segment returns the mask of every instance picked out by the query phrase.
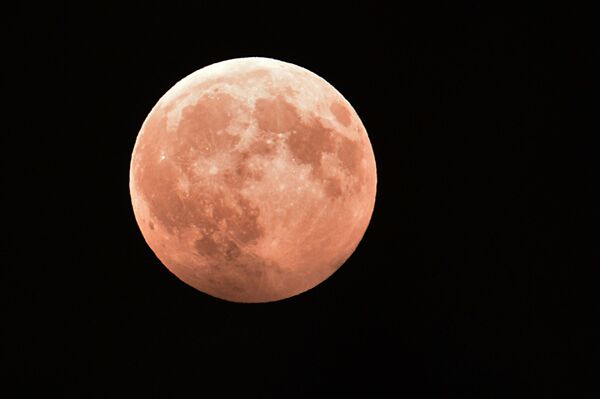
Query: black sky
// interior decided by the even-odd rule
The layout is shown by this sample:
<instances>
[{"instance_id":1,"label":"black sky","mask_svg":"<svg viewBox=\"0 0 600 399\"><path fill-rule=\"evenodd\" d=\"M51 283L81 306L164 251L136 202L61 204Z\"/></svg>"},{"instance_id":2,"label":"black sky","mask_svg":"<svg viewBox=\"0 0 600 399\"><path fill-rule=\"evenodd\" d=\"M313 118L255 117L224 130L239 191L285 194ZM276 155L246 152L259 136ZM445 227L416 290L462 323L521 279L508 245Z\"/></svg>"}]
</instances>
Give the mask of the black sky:
<instances>
[{"instance_id":1,"label":"black sky","mask_svg":"<svg viewBox=\"0 0 600 399\"><path fill-rule=\"evenodd\" d=\"M3 261L2 374L24 397L34 391L45 397L243 397L276 398L339 397L484 398L547 397L594 398L598 392L599 336L598 165L597 124L590 123L591 102L592 18L587 10L483 7L480 3L418 6L346 2L326 9L323 4L254 2L250 5L140 1L124 4L25 4L6 11L4 28L9 106L3 119L10 121L3 137L3 164L7 228ZM372 223L356 252L336 274L313 290L281 302L249 306L224 302L198 292L169 273L149 250L135 222L128 192L128 166L134 142L144 118L162 94L184 76L210 63L243 56L267 56L303 66L328 80L353 104L369 133L378 165L378 192Z\"/></svg>"}]
</instances>

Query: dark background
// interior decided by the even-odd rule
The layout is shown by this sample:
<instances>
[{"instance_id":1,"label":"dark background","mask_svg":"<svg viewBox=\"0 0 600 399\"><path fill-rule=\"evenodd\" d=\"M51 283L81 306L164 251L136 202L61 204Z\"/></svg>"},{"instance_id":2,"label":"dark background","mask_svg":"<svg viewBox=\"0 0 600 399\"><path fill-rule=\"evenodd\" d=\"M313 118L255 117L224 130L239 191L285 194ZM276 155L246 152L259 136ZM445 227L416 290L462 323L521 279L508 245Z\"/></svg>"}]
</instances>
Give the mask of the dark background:
<instances>
[{"instance_id":1,"label":"dark background","mask_svg":"<svg viewBox=\"0 0 600 399\"><path fill-rule=\"evenodd\" d=\"M484 7L480 3L418 6L344 2L335 7L297 2L262 3L133 1L126 5L53 3L42 8L28 3L6 10L3 17L6 96L2 153L5 207L2 271L2 390L50 398L177 397L346 397L487 398L541 397L598 398L599 387L599 306L598 184L598 126L588 116L599 104L591 100L594 46L587 45L595 15L588 10ZM135 222L128 192L129 161L136 135L151 106L178 80L209 63L243 56L266 56L301 65L327 79L353 104L369 133L378 165L378 189L375 211L366 235L351 259L332 277L307 293L275 303L252 305L228 303L198 292L169 273L148 248Z\"/></svg>"}]
</instances>

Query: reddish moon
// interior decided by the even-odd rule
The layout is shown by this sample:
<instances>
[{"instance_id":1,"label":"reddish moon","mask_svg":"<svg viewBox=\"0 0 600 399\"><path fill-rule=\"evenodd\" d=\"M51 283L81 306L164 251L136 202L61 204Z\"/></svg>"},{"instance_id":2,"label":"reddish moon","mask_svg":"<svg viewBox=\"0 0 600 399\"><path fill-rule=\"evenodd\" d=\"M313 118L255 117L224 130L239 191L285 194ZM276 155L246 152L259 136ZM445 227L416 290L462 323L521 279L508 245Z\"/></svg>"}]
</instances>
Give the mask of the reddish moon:
<instances>
[{"instance_id":1,"label":"reddish moon","mask_svg":"<svg viewBox=\"0 0 600 399\"><path fill-rule=\"evenodd\" d=\"M182 79L163 95L144 121L134 146L130 169L130 191L135 218L147 243L163 264L181 280L200 291L228 301L251 303L274 301L293 296L313 288L331 275L351 256L365 233L374 208L377 181L375 159L366 130L354 109L336 89L319 76L301 67L274 59L253 57L228 60L207 66Z\"/></svg>"}]
</instances>

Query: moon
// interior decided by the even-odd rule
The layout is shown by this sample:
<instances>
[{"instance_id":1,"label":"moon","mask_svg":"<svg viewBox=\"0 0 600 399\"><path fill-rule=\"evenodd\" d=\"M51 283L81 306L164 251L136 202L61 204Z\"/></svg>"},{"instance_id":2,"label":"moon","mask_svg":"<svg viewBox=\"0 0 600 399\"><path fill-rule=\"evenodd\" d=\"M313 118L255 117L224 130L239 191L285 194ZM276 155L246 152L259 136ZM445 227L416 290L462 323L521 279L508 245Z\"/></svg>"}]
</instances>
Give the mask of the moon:
<instances>
[{"instance_id":1,"label":"moon","mask_svg":"<svg viewBox=\"0 0 600 399\"><path fill-rule=\"evenodd\" d=\"M351 256L365 233L374 209L377 182L375 158L366 130L354 109L337 90L322 78L302 67L270 58L252 57L227 60L204 67L182 79L163 95L147 116L136 139L130 165L130 192L135 218L146 242L163 264L182 281L202 292L232 302L254 303L276 301L305 292L328 278Z\"/></svg>"}]
</instances>

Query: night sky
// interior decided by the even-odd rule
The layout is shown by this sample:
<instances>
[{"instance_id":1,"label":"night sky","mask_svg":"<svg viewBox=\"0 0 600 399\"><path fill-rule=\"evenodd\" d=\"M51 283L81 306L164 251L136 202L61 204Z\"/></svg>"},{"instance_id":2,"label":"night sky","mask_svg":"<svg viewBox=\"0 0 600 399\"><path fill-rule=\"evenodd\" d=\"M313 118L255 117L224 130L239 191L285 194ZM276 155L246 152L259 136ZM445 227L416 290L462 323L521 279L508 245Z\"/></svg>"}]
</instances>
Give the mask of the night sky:
<instances>
[{"instance_id":1,"label":"night sky","mask_svg":"<svg viewBox=\"0 0 600 399\"><path fill-rule=\"evenodd\" d=\"M324 3L205 2L133 1L123 5L51 2L43 7L25 3L4 12L4 80L8 86L2 149L5 244L2 257L1 376L0 394L13 391L40 398L205 397L310 398L314 397L483 398L547 397L597 398L600 391L599 251L598 124L591 121L592 76L591 13L585 10L484 7L478 3L420 7L369 2L344 2L326 9ZM207 64L244 56L264 56L297 64L322 76L349 99L368 131L377 162L378 188L375 209L369 228L353 256L330 278L312 290L280 302L252 305L226 302L196 291L173 276L150 251L135 222L128 187L130 157L137 133L154 103L177 81Z\"/></svg>"}]
</instances>

